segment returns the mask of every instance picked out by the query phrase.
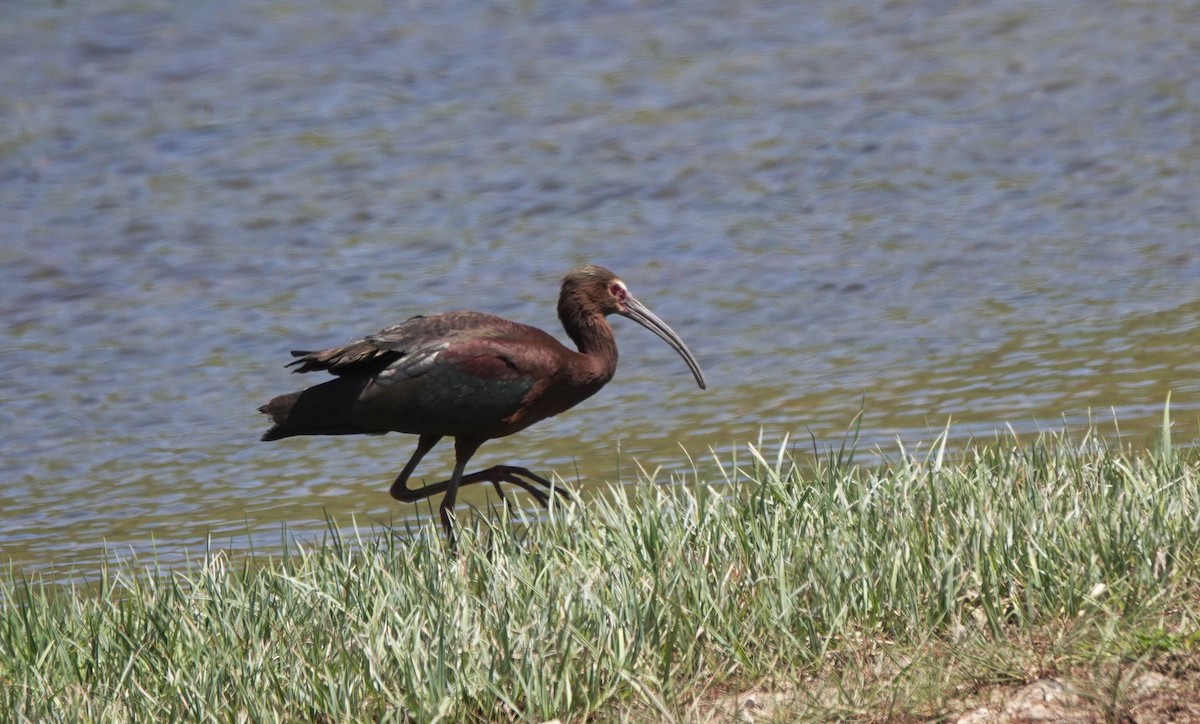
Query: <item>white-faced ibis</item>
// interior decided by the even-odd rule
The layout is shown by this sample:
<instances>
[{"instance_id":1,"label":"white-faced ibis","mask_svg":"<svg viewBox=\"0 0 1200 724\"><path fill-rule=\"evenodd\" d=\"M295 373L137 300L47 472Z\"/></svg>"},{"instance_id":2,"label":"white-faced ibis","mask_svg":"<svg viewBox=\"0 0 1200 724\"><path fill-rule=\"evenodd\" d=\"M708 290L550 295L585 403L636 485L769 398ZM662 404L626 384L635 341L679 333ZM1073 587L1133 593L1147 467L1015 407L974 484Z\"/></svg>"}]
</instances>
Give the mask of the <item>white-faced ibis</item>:
<instances>
[{"instance_id":1,"label":"white-faced ibis","mask_svg":"<svg viewBox=\"0 0 1200 724\"><path fill-rule=\"evenodd\" d=\"M707 386L699 365L678 334L630 294L625 284L612 272L598 266L585 266L564 277L558 303L558 318L579 351L573 351L542 330L481 312L461 311L414 318L343 346L319 351L293 351L295 372L328 371L337 378L299 392L278 396L260 409L275 423L261 438L268 441L300 435L382 434L391 431L419 435L416 450L389 489L395 499L411 503L444 492L439 514L448 537L453 541L451 519L459 486L490 481L500 494L500 482L517 484L546 506L549 492L564 492L545 479L521 467L500 465L464 476L467 463L484 441L513 434L539 421L561 413L596 393L614 376L619 353L606 315L617 314L630 318L658 335L683 357L701 389ZM449 480L412 490L406 484L421 459L444 435L455 438L455 466Z\"/></svg>"}]
</instances>

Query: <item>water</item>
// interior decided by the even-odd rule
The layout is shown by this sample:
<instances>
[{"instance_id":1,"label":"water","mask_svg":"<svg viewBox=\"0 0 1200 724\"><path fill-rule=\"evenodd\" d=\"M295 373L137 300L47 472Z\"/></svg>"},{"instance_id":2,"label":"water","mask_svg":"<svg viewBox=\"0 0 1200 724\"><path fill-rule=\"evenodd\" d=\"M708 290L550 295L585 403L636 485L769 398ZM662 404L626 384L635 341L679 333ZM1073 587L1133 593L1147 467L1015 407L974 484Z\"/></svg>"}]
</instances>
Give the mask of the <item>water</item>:
<instances>
[{"instance_id":1,"label":"water","mask_svg":"<svg viewBox=\"0 0 1200 724\"><path fill-rule=\"evenodd\" d=\"M559 331L553 304L561 274L586 261L610 267L696 351L711 384L701 393L675 354L635 324L615 321L623 358L615 382L577 410L481 449L478 464L519 463L593 490L645 468L690 471L681 444L702 466L763 433L769 442L787 433L835 445L861 406L863 446L927 443L953 417L955 441L1011 427L1021 433L1118 419L1123 437L1148 435L1170 391L1179 440L1195 438L1200 404L1200 237L1195 199L1200 173L1200 6L1195 3L983 0L971 3L335 2L170 3L146 0L43 3L19 0L0 7L0 542L0 556L24 570L91 571L107 556L134 553L170 564L215 543L273 551L282 522L301 539L320 539L328 512L340 521L429 520L428 508L396 505L385 492L414 445L412 437L305 439L260 444L262 402L312 381L286 373L287 350L339 343L419 313L470 307ZM449 473L448 445L417 471L432 483ZM484 506L486 490L465 490L461 500Z\"/></svg>"}]
</instances>

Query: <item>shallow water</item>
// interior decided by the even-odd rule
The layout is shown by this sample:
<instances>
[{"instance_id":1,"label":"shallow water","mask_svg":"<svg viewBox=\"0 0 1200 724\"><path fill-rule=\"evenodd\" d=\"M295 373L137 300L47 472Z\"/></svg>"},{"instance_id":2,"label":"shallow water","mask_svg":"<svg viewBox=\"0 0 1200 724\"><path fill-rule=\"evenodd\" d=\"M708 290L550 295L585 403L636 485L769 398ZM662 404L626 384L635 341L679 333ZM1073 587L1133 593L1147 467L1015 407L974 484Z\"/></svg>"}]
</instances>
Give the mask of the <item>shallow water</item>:
<instances>
[{"instance_id":1,"label":"shallow water","mask_svg":"<svg viewBox=\"0 0 1200 724\"><path fill-rule=\"evenodd\" d=\"M76 566L85 574L107 555L154 555L167 564L216 543L274 551L282 522L298 537L320 538L328 512L340 521L429 520L428 508L394 505L385 490L411 451L412 437L256 440L266 426L255 407L308 381L283 370L289 349L336 344L419 313L473 307L558 331L553 302L562 273L588 260L609 266L696 351L711 384L701 393L675 354L633 323L615 321L623 358L615 382L575 411L482 449L478 463L516 462L593 490L645 468L690 471L682 446L702 468L760 434L837 444L861 407L863 447L927 443L952 417L954 438L1102 423L1135 441L1151 431L1170 392L1179 440L1195 438L1200 403L1200 232L1195 201L1200 172L1200 4L1175 2L775 3L210 2L181 5L152 1L15 2L0 10L0 396L0 556L27 570ZM445 449L419 470L431 482L449 473ZM462 496L481 506L483 489Z\"/></svg>"}]
</instances>

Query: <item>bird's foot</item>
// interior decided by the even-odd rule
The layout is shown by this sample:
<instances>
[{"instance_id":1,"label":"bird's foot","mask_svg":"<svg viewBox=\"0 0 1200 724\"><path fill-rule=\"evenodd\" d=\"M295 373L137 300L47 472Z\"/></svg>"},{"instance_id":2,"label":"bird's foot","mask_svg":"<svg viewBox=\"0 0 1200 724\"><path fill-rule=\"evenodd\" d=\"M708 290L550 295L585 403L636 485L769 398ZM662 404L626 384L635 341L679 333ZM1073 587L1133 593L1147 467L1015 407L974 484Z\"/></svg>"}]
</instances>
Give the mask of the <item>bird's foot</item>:
<instances>
[{"instance_id":1,"label":"bird's foot","mask_svg":"<svg viewBox=\"0 0 1200 724\"><path fill-rule=\"evenodd\" d=\"M543 507L548 508L550 494L561 495L569 501L575 499L568 490L524 468L515 466L499 465L478 472L463 476L460 484L490 482L499 496L509 504L507 497L503 494L500 483L509 483L522 488L539 502ZM539 489L538 485L543 486L545 490Z\"/></svg>"}]
</instances>

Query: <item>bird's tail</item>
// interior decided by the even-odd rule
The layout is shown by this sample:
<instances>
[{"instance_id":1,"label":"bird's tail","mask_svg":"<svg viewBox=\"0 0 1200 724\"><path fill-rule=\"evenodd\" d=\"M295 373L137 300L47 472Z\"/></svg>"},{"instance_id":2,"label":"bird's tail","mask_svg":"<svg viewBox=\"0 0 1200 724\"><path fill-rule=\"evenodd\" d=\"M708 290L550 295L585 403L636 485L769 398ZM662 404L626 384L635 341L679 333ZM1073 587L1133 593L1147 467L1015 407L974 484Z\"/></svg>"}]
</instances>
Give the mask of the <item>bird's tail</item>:
<instances>
[{"instance_id":1,"label":"bird's tail","mask_svg":"<svg viewBox=\"0 0 1200 724\"><path fill-rule=\"evenodd\" d=\"M273 425L262 435L261 440L270 441L300 435L326 435L367 434L383 432L366 428L352 420L352 410L365 382L343 377L328 381L305 390L278 396L257 409L271 418Z\"/></svg>"}]
</instances>

